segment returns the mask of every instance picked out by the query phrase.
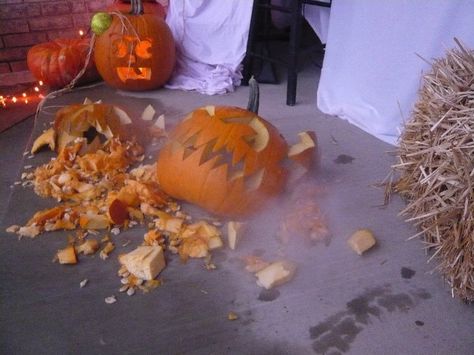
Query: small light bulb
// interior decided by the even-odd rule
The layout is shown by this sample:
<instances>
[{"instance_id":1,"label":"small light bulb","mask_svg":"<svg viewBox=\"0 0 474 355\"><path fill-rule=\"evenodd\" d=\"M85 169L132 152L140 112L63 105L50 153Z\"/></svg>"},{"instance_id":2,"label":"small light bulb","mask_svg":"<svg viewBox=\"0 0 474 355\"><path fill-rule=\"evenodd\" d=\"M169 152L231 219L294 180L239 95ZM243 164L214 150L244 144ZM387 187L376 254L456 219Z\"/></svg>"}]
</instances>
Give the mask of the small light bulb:
<instances>
[{"instance_id":1,"label":"small light bulb","mask_svg":"<svg viewBox=\"0 0 474 355\"><path fill-rule=\"evenodd\" d=\"M41 87L43 85L43 81L39 80L41 81L38 82Z\"/></svg>"},{"instance_id":2,"label":"small light bulb","mask_svg":"<svg viewBox=\"0 0 474 355\"><path fill-rule=\"evenodd\" d=\"M39 92L39 88L38 87L34 87L34 90L35 92Z\"/></svg>"},{"instance_id":3,"label":"small light bulb","mask_svg":"<svg viewBox=\"0 0 474 355\"><path fill-rule=\"evenodd\" d=\"M81 37L84 35L84 31L83 30L79 30L78 32Z\"/></svg>"},{"instance_id":4,"label":"small light bulb","mask_svg":"<svg viewBox=\"0 0 474 355\"><path fill-rule=\"evenodd\" d=\"M17 102L17 98L15 97L16 96L12 97L12 102L15 103Z\"/></svg>"},{"instance_id":5,"label":"small light bulb","mask_svg":"<svg viewBox=\"0 0 474 355\"><path fill-rule=\"evenodd\" d=\"M27 95L26 94L26 93L22 93L22 95L25 99Z\"/></svg>"}]
</instances>

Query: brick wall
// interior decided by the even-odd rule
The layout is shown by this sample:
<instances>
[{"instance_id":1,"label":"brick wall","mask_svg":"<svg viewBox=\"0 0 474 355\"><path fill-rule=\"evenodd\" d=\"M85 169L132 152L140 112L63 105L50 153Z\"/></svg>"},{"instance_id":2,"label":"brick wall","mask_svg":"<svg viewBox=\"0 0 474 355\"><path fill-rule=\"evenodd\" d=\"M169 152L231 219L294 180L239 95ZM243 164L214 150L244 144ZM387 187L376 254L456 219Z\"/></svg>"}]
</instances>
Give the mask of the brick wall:
<instances>
[{"instance_id":1,"label":"brick wall","mask_svg":"<svg viewBox=\"0 0 474 355\"><path fill-rule=\"evenodd\" d=\"M26 63L26 56L29 48L35 44L49 41L56 38L65 38L70 37L77 38L79 29L88 30L91 16L96 12L103 9L112 4L115 0L0 0L0 81L6 81L6 77L10 79L23 76L19 73L28 70Z\"/></svg>"}]
</instances>

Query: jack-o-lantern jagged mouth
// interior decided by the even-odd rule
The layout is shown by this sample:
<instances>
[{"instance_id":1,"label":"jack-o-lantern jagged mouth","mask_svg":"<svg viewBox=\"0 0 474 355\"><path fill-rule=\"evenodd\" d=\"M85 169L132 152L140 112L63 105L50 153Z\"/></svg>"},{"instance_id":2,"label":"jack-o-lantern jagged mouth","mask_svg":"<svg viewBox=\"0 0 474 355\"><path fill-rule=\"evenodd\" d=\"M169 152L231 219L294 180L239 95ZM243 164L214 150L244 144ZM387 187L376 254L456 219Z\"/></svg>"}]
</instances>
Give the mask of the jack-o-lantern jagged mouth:
<instances>
[{"instance_id":1,"label":"jack-o-lantern jagged mouth","mask_svg":"<svg viewBox=\"0 0 474 355\"><path fill-rule=\"evenodd\" d=\"M286 182L287 174L284 162L288 148L284 139L272 125L250 111L236 107L220 106L205 106L195 110L180 123L171 134L168 144L161 150L157 164L157 176L159 184L169 195L197 205L213 213L226 216L243 216L260 209L267 200L282 191Z\"/></svg>"},{"instance_id":2,"label":"jack-o-lantern jagged mouth","mask_svg":"<svg viewBox=\"0 0 474 355\"><path fill-rule=\"evenodd\" d=\"M151 68L141 67L117 67L116 72L119 78L122 82L124 82L128 80L150 80L151 78L152 72Z\"/></svg>"},{"instance_id":3,"label":"jack-o-lantern jagged mouth","mask_svg":"<svg viewBox=\"0 0 474 355\"><path fill-rule=\"evenodd\" d=\"M262 168L251 174L245 174L245 157L243 156L237 161L232 153L225 149L215 150L214 148L217 142L217 138L207 143L200 146L194 146L197 134L183 143L175 141L176 149L179 145L183 153L182 161L190 157L194 153L200 154L199 167L209 162L213 162L209 169L216 169L223 165L226 165L227 177L226 175L228 181L232 181L240 178L244 178L246 187L249 191L258 189L265 173L265 169Z\"/></svg>"}]
</instances>

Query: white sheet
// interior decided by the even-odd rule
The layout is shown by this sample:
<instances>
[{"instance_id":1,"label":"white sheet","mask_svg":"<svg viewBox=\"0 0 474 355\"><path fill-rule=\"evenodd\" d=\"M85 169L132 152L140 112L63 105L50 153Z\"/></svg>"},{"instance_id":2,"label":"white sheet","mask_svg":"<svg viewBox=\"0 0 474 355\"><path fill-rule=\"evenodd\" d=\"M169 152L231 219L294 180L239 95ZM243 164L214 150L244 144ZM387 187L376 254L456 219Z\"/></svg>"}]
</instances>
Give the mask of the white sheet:
<instances>
[{"instance_id":1,"label":"white sheet","mask_svg":"<svg viewBox=\"0 0 474 355\"><path fill-rule=\"evenodd\" d=\"M456 37L470 48L474 48L474 1L470 0L435 1L429 0L333 0L329 24L329 30L325 57L317 95L318 108L323 112L343 118L382 140L395 145L404 120L408 118L417 98L417 92L420 87L422 71L429 71L430 66L416 55L428 60L444 56L446 50L456 46L452 37Z\"/></svg>"},{"instance_id":2,"label":"white sheet","mask_svg":"<svg viewBox=\"0 0 474 355\"><path fill-rule=\"evenodd\" d=\"M177 45L177 65L172 77L166 86L172 89L195 90L204 94L221 94L233 91L235 86L240 85L241 75L241 63L245 55L247 43L252 6L252 0L172 0L169 5L168 14L166 20L172 31Z\"/></svg>"}]
</instances>

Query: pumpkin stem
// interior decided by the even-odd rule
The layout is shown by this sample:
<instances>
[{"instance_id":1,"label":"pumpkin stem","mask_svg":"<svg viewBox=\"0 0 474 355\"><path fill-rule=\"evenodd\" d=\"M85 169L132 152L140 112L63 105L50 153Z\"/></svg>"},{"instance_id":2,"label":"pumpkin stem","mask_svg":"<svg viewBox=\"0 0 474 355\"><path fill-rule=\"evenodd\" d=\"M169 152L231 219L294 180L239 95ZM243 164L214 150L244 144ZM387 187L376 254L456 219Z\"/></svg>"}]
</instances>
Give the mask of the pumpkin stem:
<instances>
[{"instance_id":1,"label":"pumpkin stem","mask_svg":"<svg viewBox=\"0 0 474 355\"><path fill-rule=\"evenodd\" d=\"M133 15L140 15L144 13L143 5L142 0L131 0L131 9L130 14Z\"/></svg>"},{"instance_id":2,"label":"pumpkin stem","mask_svg":"<svg viewBox=\"0 0 474 355\"><path fill-rule=\"evenodd\" d=\"M253 112L253 113L258 114L259 104L259 88L258 83L254 77L252 76L249 81L249 90L250 88L249 97L247 108L247 110Z\"/></svg>"}]
</instances>

